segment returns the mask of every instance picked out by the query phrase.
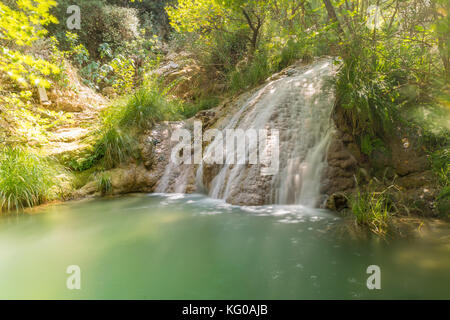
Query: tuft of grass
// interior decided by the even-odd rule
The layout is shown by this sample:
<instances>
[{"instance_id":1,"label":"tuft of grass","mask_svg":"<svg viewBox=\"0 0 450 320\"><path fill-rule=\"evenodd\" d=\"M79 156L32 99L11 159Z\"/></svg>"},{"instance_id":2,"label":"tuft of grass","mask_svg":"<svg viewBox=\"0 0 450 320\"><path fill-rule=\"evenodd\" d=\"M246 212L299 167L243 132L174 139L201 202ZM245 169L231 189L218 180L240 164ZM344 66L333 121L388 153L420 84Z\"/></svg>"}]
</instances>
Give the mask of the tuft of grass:
<instances>
[{"instance_id":1,"label":"tuft of grass","mask_svg":"<svg viewBox=\"0 0 450 320\"><path fill-rule=\"evenodd\" d=\"M371 181L366 190L362 191L358 188L356 194L350 198L350 207L358 225L367 227L376 234L383 236L386 234L389 228L389 223L392 216L393 207L387 193L388 191L393 185L381 191L376 191Z\"/></svg>"},{"instance_id":2,"label":"tuft of grass","mask_svg":"<svg viewBox=\"0 0 450 320\"><path fill-rule=\"evenodd\" d=\"M20 147L7 146L0 151L0 211L18 210L23 208L37 205L42 203L51 197L51 193L50 189L56 184L57 171L54 165L48 160Z\"/></svg>"},{"instance_id":3,"label":"tuft of grass","mask_svg":"<svg viewBox=\"0 0 450 320\"><path fill-rule=\"evenodd\" d=\"M111 193L112 189L111 175L109 173L105 172L101 172L101 173L96 174L97 186L97 190L103 195L105 195Z\"/></svg>"},{"instance_id":4,"label":"tuft of grass","mask_svg":"<svg viewBox=\"0 0 450 320\"><path fill-rule=\"evenodd\" d=\"M176 104L168 100L164 95L154 88L141 87L132 95L128 97L124 105L120 106L118 111L120 116L117 120L118 125L123 128L128 128L133 127L139 130L143 130L147 129L159 121L176 119L177 111Z\"/></svg>"},{"instance_id":5,"label":"tuft of grass","mask_svg":"<svg viewBox=\"0 0 450 320\"><path fill-rule=\"evenodd\" d=\"M432 168L438 178L438 182L441 189L439 194L436 199L437 203L437 208L440 214L445 218L449 218L450 206L450 148L444 148L439 150L432 154Z\"/></svg>"},{"instance_id":6,"label":"tuft of grass","mask_svg":"<svg viewBox=\"0 0 450 320\"><path fill-rule=\"evenodd\" d=\"M123 163L131 157L136 155L136 142L133 136L129 133L117 127L106 127L101 130L100 138L97 141L94 147L94 158L102 161L103 166L106 168L112 168Z\"/></svg>"}]
</instances>

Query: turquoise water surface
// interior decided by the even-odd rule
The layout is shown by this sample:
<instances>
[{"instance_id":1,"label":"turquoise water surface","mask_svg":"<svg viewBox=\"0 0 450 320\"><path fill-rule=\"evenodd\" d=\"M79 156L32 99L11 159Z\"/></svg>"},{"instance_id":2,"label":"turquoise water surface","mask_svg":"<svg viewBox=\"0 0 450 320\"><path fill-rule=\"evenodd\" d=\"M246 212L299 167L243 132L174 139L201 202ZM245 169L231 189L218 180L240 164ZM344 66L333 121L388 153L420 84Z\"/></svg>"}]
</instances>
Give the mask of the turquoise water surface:
<instances>
[{"instance_id":1,"label":"turquoise water surface","mask_svg":"<svg viewBox=\"0 0 450 320\"><path fill-rule=\"evenodd\" d=\"M169 194L135 195L118 198L90 200L52 205L40 208L37 214L21 214L0 218L0 299L51 299L377 299L390 298L409 299L450 298L450 247L447 234L440 234L424 239L391 239L386 242L375 237L363 238L350 237L342 219L326 211L295 206L237 207L199 195ZM381 271L381 290L369 290L365 284L369 275L365 272L369 265L378 265ZM80 266L81 290L69 290L65 284L69 276L66 272L69 265Z\"/></svg>"}]
</instances>

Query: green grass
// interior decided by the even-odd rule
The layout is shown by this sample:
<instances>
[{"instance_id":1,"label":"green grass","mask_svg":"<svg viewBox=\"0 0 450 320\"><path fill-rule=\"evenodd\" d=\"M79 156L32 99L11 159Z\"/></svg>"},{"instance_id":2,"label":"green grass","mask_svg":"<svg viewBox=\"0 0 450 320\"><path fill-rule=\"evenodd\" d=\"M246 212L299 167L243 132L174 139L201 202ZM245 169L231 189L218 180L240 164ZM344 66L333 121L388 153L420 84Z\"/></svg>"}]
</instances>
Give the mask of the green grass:
<instances>
[{"instance_id":1,"label":"green grass","mask_svg":"<svg viewBox=\"0 0 450 320\"><path fill-rule=\"evenodd\" d=\"M350 206L353 214L358 225L367 227L376 234L383 236L386 234L389 228L389 222L392 216L392 206L390 203L387 193L389 187L381 191L377 191L373 188L373 184L369 183L367 190L362 191L358 188L356 193L350 200Z\"/></svg>"},{"instance_id":2,"label":"green grass","mask_svg":"<svg viewBox=\"0 0 450 320\"><path fill-rule=\"evenodd\" d=\"M105 172L101 172L97 174L96 173L97 188L98 192L99 192L103 195L105 195L111 193L112 189L111 175L109 173Z\"/></svg>"},{"instance_id":3,"label":"green grass","mask_svg":"<svg viewBox=\"0 0 450 320\"><path fill-rule=\"evenodd\" d=\"M22 208L34 206L42 203L47 200L52 196L50 190L56 183L55 177L57 176L58 172L56 168L50 161L31 152L23 148L7 146L0 151L0 211L18 210Z\"/></svg>"},{"instance_id":4,"label":"green grass","mask_svg":"<svg viewBox=\"0 0 450 320\"><path fill-rule=\"evenodd\" d=\"M270 69L267 53L262 52L256 54L248 65L241 69L237 68L229 74L229 88L232 93L236 93L246 89L248 89L262 83L274 71Z\"/></svg>"},{"instance_id":5,"label":"green grass","mask_svg":"<svg viewBox=\"0 0 450 320\"><path fill-rule=\"evenodd\" d=\"M279 48L273 48L269 49L265 48L256 51L252 57L250 57L249 62L243 66L236 65L228 74L228 87L231 93L237 93L256 86L264 82L271 75L282 70L301 58L304 61L312 61L312 47L303 41L297 41L289 40L285 45ZM265 47L272 45L271 43L265 43Z\"/></svg>"},{"instance_id":6,"label":"green grass","mask_svg":"<svg viewBox=\"0 0 450 320\"><path fill-rule=\"evenodd\" d=\"M114 110L119 114L115 118L119 127L125 128L134 128L140 130L145 130L160 121L167 120L172 120L177 118L178 108L177 104L170 101L161 93L156 88L141 87L133 94L127 97L125 101Z\"/></svg>"},{"instance_id":7,"label":"green grass","mask_svg":"<svg viewBox=\"0 0 450 320\"><path fill-rule=\"evenodd\" d=\"M144 131L151 128L155 123L166 120L175 120L183 118L183 112L189 113L182 108L182 103L170 101L158 88L156 84L140 87L134 94L123 97L115 102L102 113L102 124L95 134L92 152L81 159L74 159L71 167L77 171L84 171L96 166L102 169L111 169L127 161L132 158L139 158L137 147L137 136Z\"/></svg>"},{"instance_id":8,"label":"green grass","mask_svg":"<svg viewBox=\"0 0 450 320\"><path fill-rule=\"evenodd\" d=\"M108 169L123 163L132 156L136 154L136 142L134 137L127 132L117 127L111 127L109 128L105 128L94 147L94 155L95 159L101 159L104 167Z\"/></svg>"},{"instance_id":9,"label":"green grass","mask_svg":"<svg viewBox=\"0 0 450 320\"><path fill-rule=\"evenodd\" d=\"M432 154L432 168L438 178L438 183L440 188L440 192L436 199L437 204L436 204L438 211L441 216L445 218L449 218L450 206L450 148L443 148Z\"/></svg>"}]
</instances>

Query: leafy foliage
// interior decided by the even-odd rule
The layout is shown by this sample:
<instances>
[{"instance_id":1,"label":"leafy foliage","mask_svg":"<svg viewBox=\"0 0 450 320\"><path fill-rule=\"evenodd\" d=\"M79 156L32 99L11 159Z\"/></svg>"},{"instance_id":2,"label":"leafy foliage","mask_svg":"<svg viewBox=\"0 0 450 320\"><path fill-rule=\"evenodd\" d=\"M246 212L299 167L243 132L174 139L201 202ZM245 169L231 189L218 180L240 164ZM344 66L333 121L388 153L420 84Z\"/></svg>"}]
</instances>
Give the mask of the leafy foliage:
<instances>
[{"instance_id":1,"label":"leafy foliage","mask_svg":"<svg viewBox=\"0 0 450 320\"><path fill-rule=\"evenodd\" d=\"M53 64L43 59L25 53L25 49L30 46L37 40L41 39L48 31L42 27L51 23L57 23L57 19L49 14L49 9L57 3L52 0L39 0L35 1L23 0L17 0L16 4L17 10L12 9L0 1L0 43L2 47L0 51L0 71L5 73L11 79L23 86L38 85L49 87L50 83L47 78L49 75L58 73L59 69ZM7 43L12 43L15 45L8 48Z\"/></svg>"},{"instance_id":2,"label":"leafy foliage","mask_svg":"<svg viewBox=\"0 0 450 320\"><path fill-rule=\"evenodd\" d=\"M10 210L14 209L18 210L24 207L38 205L51 197L50 189L56 182L55 178L57 171L53 165L48 160L20 147L13 147L9 146L0 150L0 210Z\"/></svg>"},{"instance_id":3,"label":"leafy foliage","mask_svg":"<svg viewBox=\"0 0 450 320\"><path fill-rule=\"evenodd\" d=\"M102 127L95 133L96 139L92 153L86 156L81 161L77 161L71 166L76 170L86 170L99 163L101 167L108 169L112 168L122 163L131 158L139 158L135 137L137 132L141 132L152 127L157 121L179 119L182 112L182 104L169 100L158 88L156 85L149 87L143 86L134 93L119 100L102 114Z\"/></svg>"}]
</instances>

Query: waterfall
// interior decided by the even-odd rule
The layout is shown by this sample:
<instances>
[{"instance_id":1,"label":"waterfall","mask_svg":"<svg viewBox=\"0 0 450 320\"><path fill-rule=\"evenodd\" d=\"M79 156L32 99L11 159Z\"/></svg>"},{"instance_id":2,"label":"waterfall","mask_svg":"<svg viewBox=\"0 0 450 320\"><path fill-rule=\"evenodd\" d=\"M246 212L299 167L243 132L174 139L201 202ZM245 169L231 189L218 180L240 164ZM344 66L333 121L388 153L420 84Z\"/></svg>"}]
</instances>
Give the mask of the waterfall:
<instances>
[{"instance_id":1,"label":"waterfall","mask_svg":"<svg viewBox=\"0 0 450 320\"><path fill-rule=\"evenodd\" d=\"M224 141L216 137L203 151L203 161L194 173L194 165L176 166L172 164L167 165L157 187L157 192L185 192L188 184L188 176L195 182L197 192L203 192L214 198L219 198L235 204L250 205L274 203L279 204L299 204L312 207L318 205L323 172L326 167L326 154L333 132L332 122L330 118L335 99L332 80L336 70L332 58L321 58L306 66L294 66L282 72L246 99L240 99L240 103L235 110L226 110L233 115L218 120L214 127L225 133L229 129L277 130L279 137L269 133L263 147L269 155L279 150L279 170L272 175L261 175L262 164L211 164L211 157L216 147ZM233 150L224 149L223 159L227 158ZM248 146L246 156L252 151L253 146ZM274 143L278 143L279 148L275 149Z\"/></svg>"},{"instance_id":2,"label":"waterfall","mask_svg":"<svg viewBox=\"0 0 450 320\"><path fill-rule=\"evenodd\" d=\"M175 146L176 142L171 140L172 133L176 130L182 129L186 129L186 123L181 121L177 121L169 124L161 125L158 130L153 130L153 134L157 140L160 140L166 146L160 148L158 156L158 161L164 161L165 159L166 164L161 176L159 178L155 188L155 192L160 193L181 193L192 192L192 188L189 188L189 183L193 175L194 167L189 164L175 164L170 160L172 148Z\"/></svg>"},{"instance_id":3,"label":"waterfall","mask_svg":"<svg viewBox=\"0 0 450 320\"><path fill-rule=\"evenodd\" d=\"M334 75L335 71L333 60L324 57L304 68L293 68L287 71L285 76L269 82L246 101L226 125L222 129L278 129L280 136L279 147L280 163L279 172L270 177L260 175L259 166L228 164L222 165L207 189L208 196L224 199L231 203L244 204L260 204L267 203L290 204L301 204L307 206L317 206L320 196L320 187L323 170L326 166L326 154L333 130L330 118L335 99L331 81L327 81ZM202 164L197 173L197 184L205 188L202 177L206 168ZM215 140L207 148L205 158L215 146ZM272 149L269 143L268 148Z\"/></svg>"}]
</instances>

